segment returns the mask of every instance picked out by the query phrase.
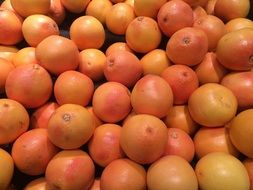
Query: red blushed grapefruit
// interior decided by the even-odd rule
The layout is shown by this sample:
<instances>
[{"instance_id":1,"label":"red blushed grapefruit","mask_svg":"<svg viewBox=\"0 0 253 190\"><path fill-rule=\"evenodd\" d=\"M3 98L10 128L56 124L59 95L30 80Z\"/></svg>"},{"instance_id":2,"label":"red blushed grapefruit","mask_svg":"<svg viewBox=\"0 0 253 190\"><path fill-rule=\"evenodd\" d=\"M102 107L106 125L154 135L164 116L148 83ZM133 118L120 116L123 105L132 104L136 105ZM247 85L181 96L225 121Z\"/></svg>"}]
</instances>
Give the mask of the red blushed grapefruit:
<instances>
[{"instance_id":1,"label":"red blushed grapefruit","mask_svg":"<svg viewBox=\"0 0 253 190\"><path fill-rule=\"evenodd\" d=\"M173 103L173 94L172 90L170 86L166 81L166 80L159 76L148 74L150 75L146 75L139 80L137 82L133 88L132 90L131 97L131 103L134 111L138 114L150 114L160 118L166 116L170 108L172 107Z\"/></svg>"},{"instance_id":2,"label":"red blushed grapefruit","mask_svg":"<svg viewBox=\"0 0 253 190\"><path fill-rule=\"evenodd\" d=\"M192 70L189 66L183 65L173 65L168 67L161 73L161 77L166 80L170 86L172 90L173 94L173 103L176 104L184 104L188 102L189 95L190 96L193 92L193 91L197 89L199 85L198 77L197 76L193 69Z\"/></svg>"},{"instance_id":3,"label":"red blushed grapefruit","mask_svg":"<svg viewBox=\"0 0 253 190\"><path fill-rule=\"evenodd\" d=\"M177 64L181 64L185 65L192 66L199 64L204 58L204 57L208 50L208 38L204 31L195 27L184 27L173 34L168 41L166 47L166 52L169 58L173 63Z\"/></svg>"},{"instance_id":4,"label":"red blushed grapefruit","mask_svg":"<svg viewBox=\"0 0 253 190\"><path fill-rule=\"evenodd\" d=\"M53 83L51 77L47 71L41 66L37 64L33 64L29 63L31 64L24 64L20 66L17 67L10 72L6 80L5 89L8 98L18 101L22 104L27 108L36 108L44 104L51 96L53 88Z\"/></svg>"},{"instance_id":5,"label":"red blushed grapefruit","mask_svg":"<svg viewBox=\"0 0 253 190\"><path fill-rule=\"evenodd\" d=\"M130 87L134 86L137 81L141 78L143 71L140 61L137 56L132 53L128 51L122 51L118 50L120 51L115 51L111 53L106 57L106 61L104 65L104 74L107 81L111 81L118 82L128 87Z\"/></svg>"},{"instance_id":6,"label":"red blushed grapefruit","mask_svg":"<svg viewBox=\"0 0 253 190\"><path fill-rule=\"evenodd\" d=\"M101 85L97 88L96 89L93 96L92 103L94 113L103 121L105 122L114 123L118 122L124 119L132 109L130 97L130 92L128 88L122 84L117 82L106 82Z\"/></svg>"},{"instance_id":7,"label":"red blushed grapefruit","mask_svg":"<svg viewBox=\"0 0 253 190\"><path fill-rule=\"evenodd\" d=\"M30 130L24 133L16 139L13 145L11 152L15 165L19 170L20 171L26 174L31 175L40 175L44 173L46 169L47 165L54 155L58 153L59 149L49 140L48 136L47 129L45 129L39 128L41 129L36 129Z\"/></svg>"}]
</instances>

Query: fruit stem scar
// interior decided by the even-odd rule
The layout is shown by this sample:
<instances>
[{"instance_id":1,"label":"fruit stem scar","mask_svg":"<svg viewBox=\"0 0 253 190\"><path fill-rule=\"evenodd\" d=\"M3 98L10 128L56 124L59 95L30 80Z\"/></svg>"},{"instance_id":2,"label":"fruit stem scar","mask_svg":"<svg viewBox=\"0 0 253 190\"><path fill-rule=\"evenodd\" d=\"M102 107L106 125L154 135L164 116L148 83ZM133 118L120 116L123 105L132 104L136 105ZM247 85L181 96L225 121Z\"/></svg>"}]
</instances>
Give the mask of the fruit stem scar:
<instances>
[{"instance_id":1,"label":"fruit stem scar","mask_svg":"<svg viewBox=\"0 0 253 190\"><path fill-rule=\"evenodd\" d=\"M38 64L34 64L33 67L33 69L38 70L39 70L39 65Z\"/></svg>"},{"instance_id":2,"label":"fruit stem scar","mask_svg":"<svg viewBox=\"0 0 253 190\"><path fill-rule=\"evenodd\" d=\"M184 37L182 40L185 44L189 44L190 42L190 38L189 37Z\"/></svg>"},{"instance_id":3,"label":"fruit stem scar","mask_svg":"<svg viewBox=\"0 0 253 190\"><path fill-rule=\"evenodd\" d=\"M170 136L174 139L177 139L178 138L178 134L174 132L174 134L173 132Z\"/></svg>"},{"instance_id":4,"label":"fruit stem scar","mask_svg":"<svg viewBox=\"0 0 253 190\"><path fill-rule=\"evenodd\" d=\"M137 21L141 21L145 18L141 16L137 18Z\"/></svg>"},{"instance_id":5,"label":"fruit stem scar","mask_svg":"<svg viewBox=\"0 0 253 190\"><path fill-rule=\"evenodd\" d=\"M251 64L253 64L253 56L252 54L249 58L250 65Z\"/></svg>"},{"instance_id":6,"label":"fruit stem scar","mask_svg":"<svg viewBox=\"0 0 253 190\"><path fill-rule=\"evenodd\" d=\"M114 60L115 59L111 58L109 60L108 66L111 67L114 65Z\"/></svg>"},{"instance_id":7,"label":"fruit stem scar","mask_svg":"<svg viewBox=\"0 0 253 190\"><path fill-rule=\"evenodd\" d=\"M62 117L63 119L63 120L67 122L68 121L70 121L71 117L71 115L67 113L65 113L65 115L64 113Z\"/></svg>"}]
</instances>

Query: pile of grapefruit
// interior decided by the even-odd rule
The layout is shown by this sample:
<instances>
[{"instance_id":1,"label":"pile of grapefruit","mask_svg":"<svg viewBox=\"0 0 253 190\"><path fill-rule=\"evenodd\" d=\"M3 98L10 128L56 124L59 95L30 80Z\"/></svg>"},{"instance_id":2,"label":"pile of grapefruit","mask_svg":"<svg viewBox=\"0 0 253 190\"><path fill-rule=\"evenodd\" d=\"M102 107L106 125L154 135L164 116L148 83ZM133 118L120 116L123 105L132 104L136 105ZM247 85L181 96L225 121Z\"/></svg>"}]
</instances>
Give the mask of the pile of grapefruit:
<instances>
[{"instance_id":1,"label":"pile of grapefruit","mask_svg":"<svg viewBox=\"0 0 253 190\"><path fill-rule=\"evenodd\" d=\"M0 5L0 190L22 189L29 190L212 190L253 190L253 25L250 0L85 0L3 0Z\"/></svg>"}]
</instances>

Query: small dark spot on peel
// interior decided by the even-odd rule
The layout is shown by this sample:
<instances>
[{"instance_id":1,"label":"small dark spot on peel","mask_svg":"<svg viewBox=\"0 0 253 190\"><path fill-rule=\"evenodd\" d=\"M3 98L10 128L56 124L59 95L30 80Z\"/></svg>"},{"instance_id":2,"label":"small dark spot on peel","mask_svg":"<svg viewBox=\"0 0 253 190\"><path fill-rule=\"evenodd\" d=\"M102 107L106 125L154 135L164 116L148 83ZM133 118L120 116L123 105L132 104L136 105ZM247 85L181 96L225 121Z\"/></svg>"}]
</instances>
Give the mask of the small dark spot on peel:
<instances>
[{"instance_id":1,"label":"small dark spot on peel","mask_svg":"<svg viewBox=\"0 0 253 190\"><path fill-rule=\"evenodd\" d=\"M22 129L23 126L25 124L21 121L19 121L19 124Z\"/></svg>"},{"instance_id":2,"label":"small dark spot on peel","mask_svg":"<svg viewBox=\"0 0 253 190\"><path fill-rule=\"evenodd\" d=\"M8 108L9 106L9 104L5 103L4 102L3 107Z\"/></svg>"},{"instance_id":3,"label":"small dark spot on peel","mask_svg":"<svg viewBox=\"0 0 253 190\"><path fill-rule=\"evenodd\" d=\"M165 22L165 24L168 20L167 16L163 18L163 22Z\"/></svg>"},{"instance_id":4,"label":"small dark spot on peel","mask_svg":"<svg viewBox=\"0 0 253 190\"><path fill-rule=\"evenodd\" d=\"M53 29L54 27L57 31L58 29L58 28L57 24L53 23L52 26L53 24Z\"/></svg>"},{"instance_id":5,"label":"small dark spot on peel","mask_svg":"<svg viewBox=\"0 0 253 190\"><path fill-rule=\"evenodd\" d=\"M146 131L148 134L152 134L153 133L153 129L152 128L148 126L146 129Z\"/></svg>"},{"instance_id":6,"label":"small dark spot on peel","mask_svg":"<svg viewBox=\"0 0 253 190\"><path fill-rule=\"evenodd\" d=\"M187 72L183 72L182 74L185 78L186 76L187 78L188 74Z\"/></svg>"}]
</instances>

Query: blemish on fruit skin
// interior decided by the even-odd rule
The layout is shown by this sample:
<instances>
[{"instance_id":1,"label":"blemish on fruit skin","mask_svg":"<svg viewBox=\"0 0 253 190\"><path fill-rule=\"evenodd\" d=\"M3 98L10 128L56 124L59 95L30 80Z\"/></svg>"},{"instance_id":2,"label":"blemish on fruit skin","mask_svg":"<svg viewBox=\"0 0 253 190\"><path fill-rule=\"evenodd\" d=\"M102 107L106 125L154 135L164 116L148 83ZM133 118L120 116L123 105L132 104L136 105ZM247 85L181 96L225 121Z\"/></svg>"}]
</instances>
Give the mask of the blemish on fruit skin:
<instances>
[{"instance_id":1,"label":"blemish on fruit skin","mask_svg":"<svg viewBox=\"0 0 253 190\"><path fill-rule=\"evenodd\" d=\"M153 133L153 129L152 128L148 126L146 129L146 131L148 134L152 134Z\"/></svg>"},{"instance_id":2,"label":"blemish on fruit skin","mask_svg":"<svg viewBox=\"0 0 253 190\"><path fill-rule=\"evenodd\" d=\"M5 103L4 102L3 107L8 108L9 106L9 104Z\"/></svg>"},{"instance_id":3,"label":"blemish on fruit skin","mask_svg":"<svg viewBox=\"0 0 253 190\"><path fill-rule=\"evenodd\" d=\"M224 98L222 96L216 95L213 97L219 102L221 106L229 109L231 108L231 106L228 102L227 103L225 99L224 101Z\"/></svg>"},{"instance_id":4,"label":"blemish on fruit skin","mask_svg":"<svg viewBox=\"0 0 253 190\"><path fill-rule=\"evenodd\" d=\"M185 77L189 76L188 75L188 73L186 71L181 74Z\"/></svg>"},{"instance_id":5,"label":"blemish on fruit skin","mask_svg":"<svg viewBox=\"0 0 253 190\"><path fill-rule=\"evenodd\" d=\"M22 121L19 121L20 127L22 128L24 124Z\"/></svg>"},{"instance_id":6,"label":"blemish on fruit skin","mask_svg":"<svg viewBox=\"0 0 253 190\"><path fill-rule=\"evenodd\" d=\"M163 22L167 22L168 20L167 16L163 18Z\"/></svg>"},{"instance_id":7,"label":"blemish on fruit skin","mask_svg":"<svg viewBox=\"0 0 253 190\"><path fill-rule=\"evenodd\" d=\"M57 24L53 23L52 25L54 29L58 30L58 28Z\"/></svg>"}]
</instances>

